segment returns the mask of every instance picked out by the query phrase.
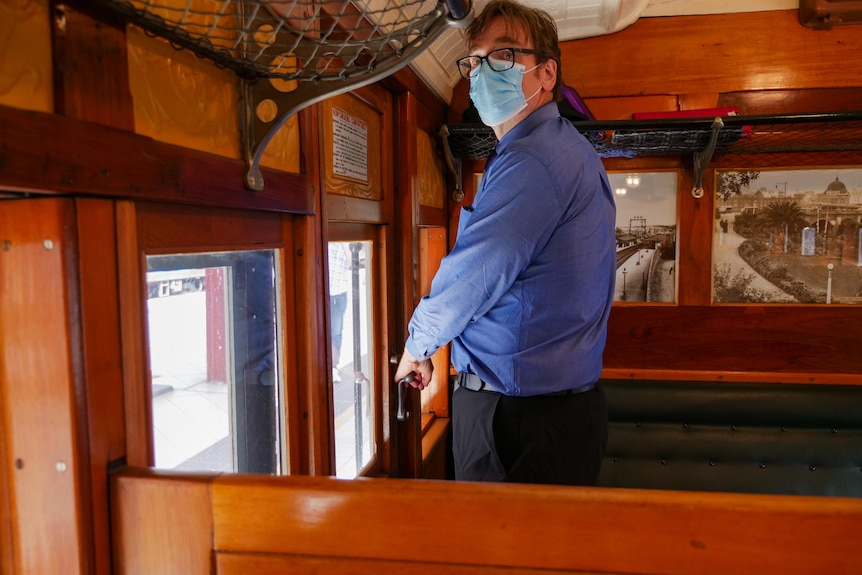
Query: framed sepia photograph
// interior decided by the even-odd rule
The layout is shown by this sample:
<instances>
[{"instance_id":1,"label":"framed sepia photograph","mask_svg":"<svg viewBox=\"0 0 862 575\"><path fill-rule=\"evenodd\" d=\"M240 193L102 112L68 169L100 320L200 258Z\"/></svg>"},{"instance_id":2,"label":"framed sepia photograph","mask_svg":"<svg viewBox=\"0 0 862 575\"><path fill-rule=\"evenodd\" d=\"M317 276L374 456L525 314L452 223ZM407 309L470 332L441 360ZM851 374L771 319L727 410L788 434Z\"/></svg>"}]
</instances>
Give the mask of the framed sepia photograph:
<instances>
[{"instance_id":1,"label":"framed sepia photograph","mask_svg":"<svg viewBox=\"0 0 862 575\"><path fill-rule=\"evenodd\" d=\"M675 171L660 172L609 172L608 177L613 191L617 209L616 220L617 265L616 286L614 301L637 302L676 302L677 175Z\"/></svg>"},{"instance_id":2,"label":"framed sepia photograph","mask_svg":"<svg viewBox=\"0 0 862 575\"><path fill-rule=\"evenodd\" d=\"M796 303L809 304L862 303L862 228L862 168L821 168L817 169L767 170L717 170L715 181L715 212L713 254L713 303Z\"/></svg>"}]
</instances>

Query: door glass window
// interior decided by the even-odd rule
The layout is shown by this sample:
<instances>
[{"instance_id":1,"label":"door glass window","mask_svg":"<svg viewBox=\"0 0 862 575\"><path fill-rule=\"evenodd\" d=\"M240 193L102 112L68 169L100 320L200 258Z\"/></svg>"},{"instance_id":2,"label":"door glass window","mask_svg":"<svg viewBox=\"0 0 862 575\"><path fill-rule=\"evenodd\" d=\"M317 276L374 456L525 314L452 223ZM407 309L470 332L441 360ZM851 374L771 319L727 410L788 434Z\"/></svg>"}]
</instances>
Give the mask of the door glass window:
<instances>
[{"instance_id":1,"label":"door glass window","mask_svg":"<svg viewBox=\"0 0 862 575\"><path fill-rule=\"evenodd\" d=\"M159 468L196 471L281 473L282 398L280 380L279 333L277 254L274 250L147 256L147 301L150 368L152 379L152 412L155 464Z\"/></svg>"},{"instance_id":2,"label":"door glass window","mask_svg":"<svg viewBox=\"0 0 862 575\"><path fill-rule=\"evenodd\" d=\"M331 344L336 467L336 476L346 478L356 477L375 455L375 372L374 355L369 353L373 346L372 319L373 307L371 303L373 292L371 250L371 241L333 241L328 243L329 288L330 298L330 332Z\"/></svg>"}]
</instances>

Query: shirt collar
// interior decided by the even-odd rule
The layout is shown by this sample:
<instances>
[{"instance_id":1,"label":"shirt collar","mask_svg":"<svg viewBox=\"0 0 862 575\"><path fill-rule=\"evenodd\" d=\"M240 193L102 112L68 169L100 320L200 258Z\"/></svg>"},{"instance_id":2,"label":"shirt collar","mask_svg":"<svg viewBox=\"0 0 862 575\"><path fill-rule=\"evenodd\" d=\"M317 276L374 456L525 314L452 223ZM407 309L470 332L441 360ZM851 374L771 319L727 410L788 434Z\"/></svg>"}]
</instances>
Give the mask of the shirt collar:
<instances>
[{"instance_id":1,"label":"shirt collar","mask_svg":"<svg viewBox=\"0 0 862 575\"><path fill-rule=\"evenodd\" d=\"M552 119L560 117L559 109L555 101L551 101L535 111L520 122L509 131L503 137L498 143L495 150L499 154L503 153L508 145L512 142L528 134L541 124Z\"/></svg>"}]
</instances>

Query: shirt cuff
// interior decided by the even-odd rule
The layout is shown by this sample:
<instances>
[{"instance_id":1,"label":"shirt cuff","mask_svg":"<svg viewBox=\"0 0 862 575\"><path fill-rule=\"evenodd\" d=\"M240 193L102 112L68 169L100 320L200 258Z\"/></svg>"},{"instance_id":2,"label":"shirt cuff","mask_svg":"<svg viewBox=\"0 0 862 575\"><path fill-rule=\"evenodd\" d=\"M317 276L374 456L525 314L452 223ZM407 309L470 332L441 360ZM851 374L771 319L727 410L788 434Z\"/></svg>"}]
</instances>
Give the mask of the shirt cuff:
<instances>
[{"instance_id":1,"label":"shirt cuff","mask_svg":"<svg viewBox=\"0 0 862 575\"><path fill-rule=\"evenodd\" d=\"M405 347L410 353L417 361L422 361L429 358L427 354L426 356L425 350L419 350L416 346L416 344L410 336L405 343Z\"/></svg>"}]
</instances>

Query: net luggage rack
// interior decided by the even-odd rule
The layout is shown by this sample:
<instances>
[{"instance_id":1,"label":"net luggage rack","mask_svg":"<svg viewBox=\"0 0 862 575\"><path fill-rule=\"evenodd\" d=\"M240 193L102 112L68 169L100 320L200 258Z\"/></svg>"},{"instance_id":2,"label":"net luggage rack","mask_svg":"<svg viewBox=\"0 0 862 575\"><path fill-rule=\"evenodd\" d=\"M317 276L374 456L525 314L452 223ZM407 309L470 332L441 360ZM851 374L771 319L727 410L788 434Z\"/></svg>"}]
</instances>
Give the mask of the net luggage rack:
<instances>
[{"instance_id":1,"label":"net luggage rack","mask_svg":"<svg viewBox=\"0 0 862 575\"><path fill-rule=\"evenodd\" d=\"M245 186L253 191L264 188L259 162L264 149L276 131L296 112L321 100L376 82L407 65L447 29L466 26L472 18L472 0L321 0L91 0L95 4L125 23L138 26L151 35L163 38L176 48L186 50L234 72L240 79L239 122L244 159L246 164Z\"/></svg>"},{"instance_id":2,"label":"net luggage rack","mask_svg":"<svg viewBox=\"0 0 862 575\"><path fill-rule=\"evenodd\" d=\"M694 188L692 192L695 197L702 195L702 173L715 154L766 154L800 152L849 152L862 151L862 111L781 115L727 116L712 118L701 118L598 121L572 121L573 125L588 139L602 158L614 157L631 158L639 156L674 155L689 153L694 155ZM495 147L497 140L492 130L481 124L450 124L441 130L450 165L460 172L460 160L484 160Z\"/></svg>"}]
</instances>

